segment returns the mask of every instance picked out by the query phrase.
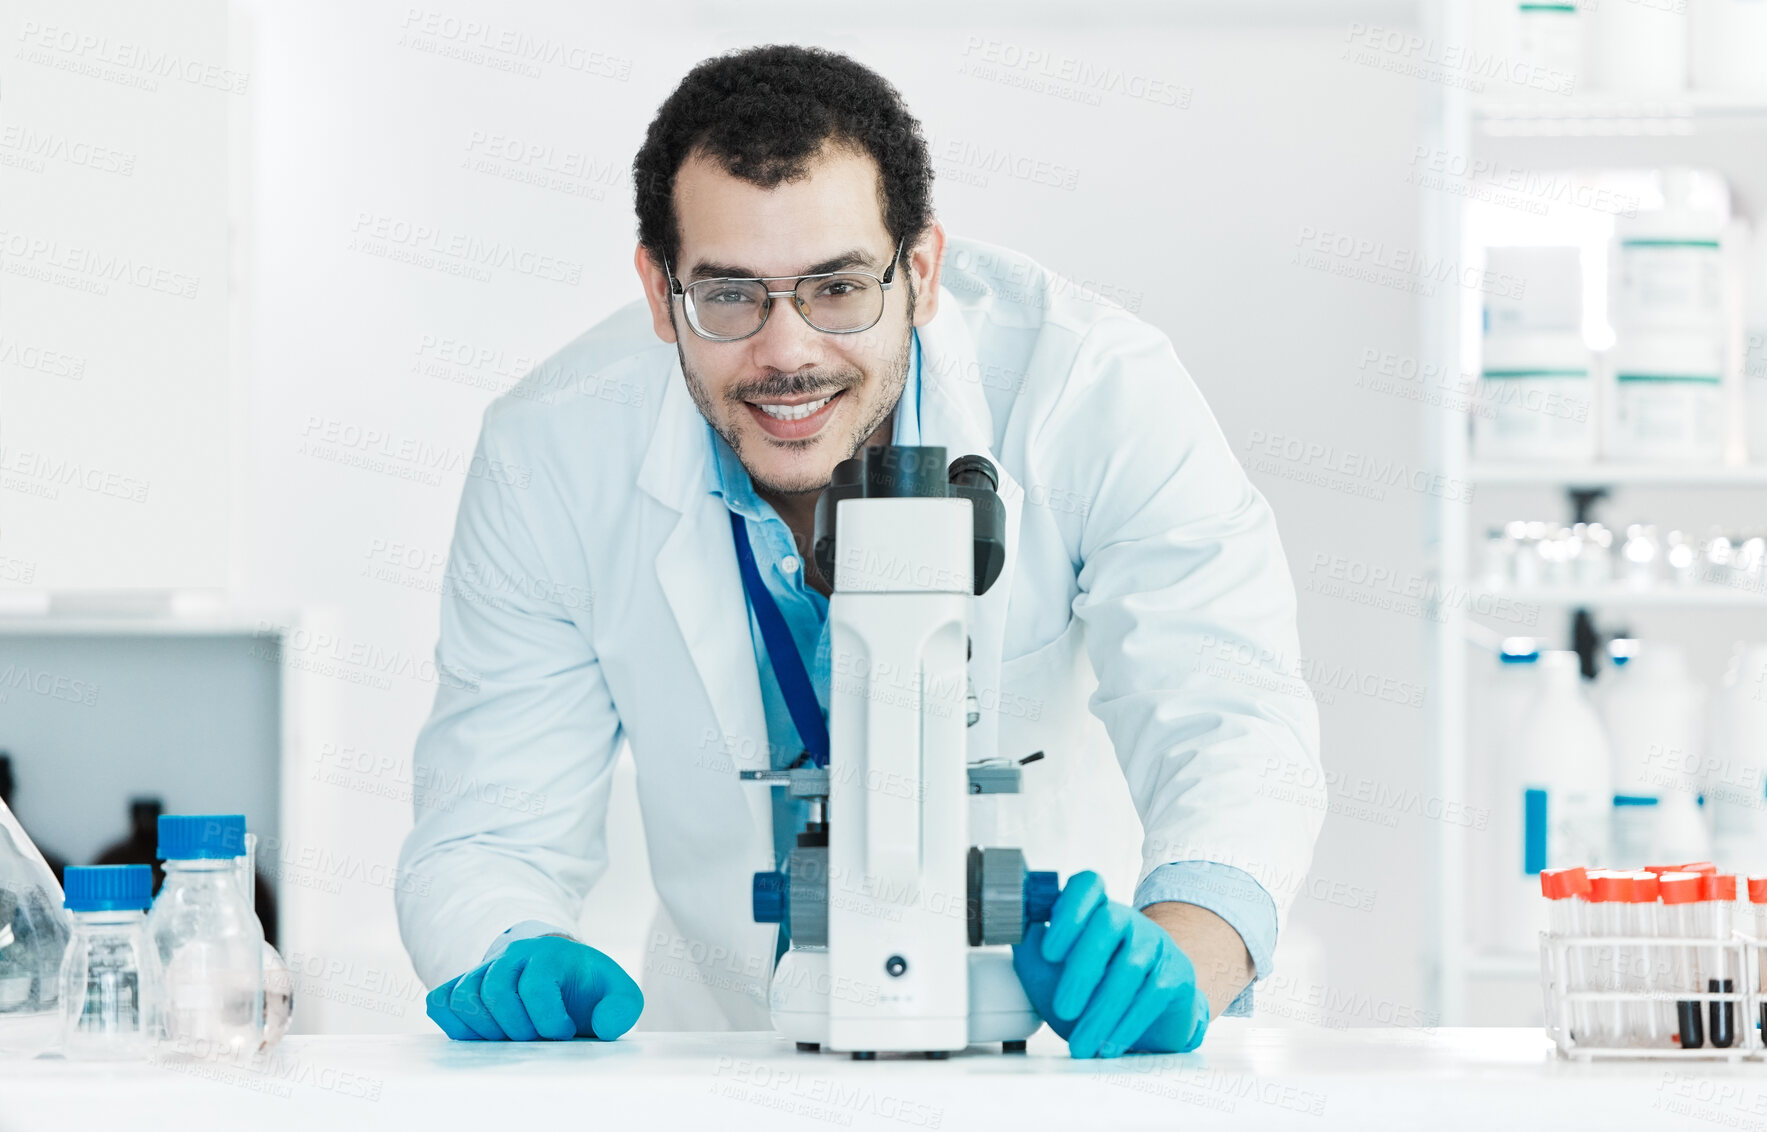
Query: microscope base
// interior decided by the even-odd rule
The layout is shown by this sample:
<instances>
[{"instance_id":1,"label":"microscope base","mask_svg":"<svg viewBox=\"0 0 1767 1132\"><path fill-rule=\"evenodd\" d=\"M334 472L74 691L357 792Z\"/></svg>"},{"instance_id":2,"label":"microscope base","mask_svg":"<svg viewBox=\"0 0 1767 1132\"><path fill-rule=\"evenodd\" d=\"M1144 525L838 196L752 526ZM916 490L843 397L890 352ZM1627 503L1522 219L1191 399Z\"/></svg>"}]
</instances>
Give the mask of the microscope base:
<instances>
[{"instance_id":1,"label":"microscope base","mask_svg":"<svg viewBox=\"0 0 1767 1132\"><path fill-rule=\"evenodd\" d=\"M1003 1052L1024 1052L1024 1043L1043 1023L1019 983L1009 950L983 948L969 951L969 993L968 1044L1003 1042ZM795 1041L801 1051L836 1049L829 1042L829 957L826 949L791 947L780 960L770 991L772 1020L776 1031ZM884 1049L883 1052L922 1052L937 1058L950 1050ZM861 1051L840 1050L858 1055L880 1052L874 1048Z\"/></svg>"}]
</instances>

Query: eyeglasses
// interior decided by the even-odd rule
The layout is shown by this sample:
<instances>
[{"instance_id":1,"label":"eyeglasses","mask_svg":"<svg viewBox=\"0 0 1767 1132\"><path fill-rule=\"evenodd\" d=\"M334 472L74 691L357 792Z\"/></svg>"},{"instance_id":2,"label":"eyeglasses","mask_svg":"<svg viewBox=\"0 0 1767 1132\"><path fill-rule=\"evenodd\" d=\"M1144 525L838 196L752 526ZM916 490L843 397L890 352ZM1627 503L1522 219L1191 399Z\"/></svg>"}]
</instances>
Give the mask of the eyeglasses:
<instances>
[{"instance_id":1,"label":"eyeglasses","mask_svg":"<svg viewBox=\"0 0 1767 1132\"><path fill-rule=\"evenodd\" d=\"M689 327L702 338L724 342L742 340L763 328L775 297L791 296L796 310L813 329L832 334L856 334L872 328L882 317L886 292L893 284L893 274L903 246L904 237L882 278L864 271L829 272L796 277L793 289L770 290L766 278L729 278L700 280L683 287L663 256L672 295L681 295Z\"/></svg>"}]
</instances>

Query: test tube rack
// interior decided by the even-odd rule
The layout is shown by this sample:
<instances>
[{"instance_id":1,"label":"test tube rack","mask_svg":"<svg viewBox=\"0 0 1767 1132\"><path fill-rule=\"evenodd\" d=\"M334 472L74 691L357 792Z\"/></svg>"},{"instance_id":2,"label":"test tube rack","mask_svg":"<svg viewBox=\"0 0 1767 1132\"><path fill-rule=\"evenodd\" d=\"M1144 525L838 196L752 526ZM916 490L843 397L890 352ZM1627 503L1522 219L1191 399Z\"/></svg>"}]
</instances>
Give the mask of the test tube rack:
<instances>
[{"instance_id":1,"label":"test tube rack","mask_svg":"<svg viewBox=\"0 0 1767 1132\"><path fill-rule=\"evenodd\" d=\"M1763 941L1737 931L1727 943L1707 938L1660 937L1568 936L1543 931L1540 935L1546 1034L1551 1038L1560 1057L1577 1060L1621 1058L1632 1059L1713 1060L1738 1061L1767 1059L1767 1051L1759 1025L1767 999L1759 980ZM1571 1024L1578 1005L1679 1003L1700 1002L1702 1012L1709 1011L1707 1004L1731 1004L1734 1009L1731 1046L1683 1049L1666 1035L1662 1046L1606 1046L1578 1040ZM1740 972L1738 983L1731 992L1676 990L1605 990L1571 989L1572 953L1628 948L1648 948L1640 954L1659 954L1677 948L1691 948L1706 956L1721 950L1729 956L1724 968Z\"/></svg>"}]
</instances>

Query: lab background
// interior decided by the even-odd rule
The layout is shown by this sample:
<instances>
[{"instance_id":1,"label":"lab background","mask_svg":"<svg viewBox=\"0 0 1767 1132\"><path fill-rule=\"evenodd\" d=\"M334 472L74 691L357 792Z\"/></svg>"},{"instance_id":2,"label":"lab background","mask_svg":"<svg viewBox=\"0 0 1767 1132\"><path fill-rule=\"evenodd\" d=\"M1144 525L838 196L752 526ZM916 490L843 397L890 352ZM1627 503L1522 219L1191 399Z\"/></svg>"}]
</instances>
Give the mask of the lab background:
<instances>
[{"instance_id":1,"label":"lab background","mask_svg":"<svg viewBox=\"0 0 1767 1132\"><path fill-rule=\"evenodd\" d=\"M1602 287L1617 217L1663 207L1665 183L1725 202L1736 279L1751 277L1741 225L1767 201L1767 100L1536 111L1540 89L1458 63L1455 49L1515 34L1478 5L1275 1L814 6L685 2L668 6L520 3L10 2L0 78L0 671L53 674L0 686L0 782L43 850L77 865L130 838L131 800L177 812L244 811L261 838L259 868L276 902L276 939L296 977L295 1033L430 1031L394 922L395 861L413 811L498 784L413 782L412 742L434 696L438 604L453 518L485 405L561 345L636 295L630 162L654 109L694 62L732 47L786 40L843 50L889 77L924 124L937 171L936 211L949 232L1020 250L1166 332L1276 516L1298 596L1302 656L1278 659L1318 697L1331 812L1255 1010L1261 1024L1319 1027L1539 1023L1538 954L1480 944L1494 905L1476 896L1499 857L1481 700L1503 638L1568 649L1577 608L1597 634L1678 644L1698 685L1716 689L1737 641L1767 637L1759 589L1660 585L1613 600L1602 578L1574 602L1540 590L1529 570L1571 544L1566 476L1480 465L1466 433L1485 302L1500 288L1486 246L1579 247L1576 332L1597 350L1614 342ZM1615 479L1588 507L1625 551L1627 523L1742 542L1767 483L1745 460L1746 286L1734 294L1723 470ZM653 904L628 756L609 813L611 866L584 910L580 934L636 972ZM69 247L147 267L108 282L66 266ZM156 75L118 60L143 49L178 61ZM1255 669L1229 651L1199 661Z\"/></svg>"}]
</instances>

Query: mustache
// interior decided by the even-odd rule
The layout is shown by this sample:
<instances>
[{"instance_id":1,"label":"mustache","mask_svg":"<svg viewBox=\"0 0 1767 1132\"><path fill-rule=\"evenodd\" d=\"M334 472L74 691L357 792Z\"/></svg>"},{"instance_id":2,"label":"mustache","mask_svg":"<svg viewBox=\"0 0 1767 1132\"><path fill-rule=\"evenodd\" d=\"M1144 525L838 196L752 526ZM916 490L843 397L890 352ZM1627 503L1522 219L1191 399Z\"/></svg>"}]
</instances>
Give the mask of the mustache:
<instances>
[{"instance_id":1,"label":"mustache","mask_svg":"<svg viewBox=\"0 0 1767 1132\"><path fill-rule=\"evenodd\" d=\"M822 374L784 375L729 390L726 395L731 402L797 397L801 395L825 393L831 394L855 387L862 383L862 376L855 373L843 375Z\"/></svg>"}]
</instances>

